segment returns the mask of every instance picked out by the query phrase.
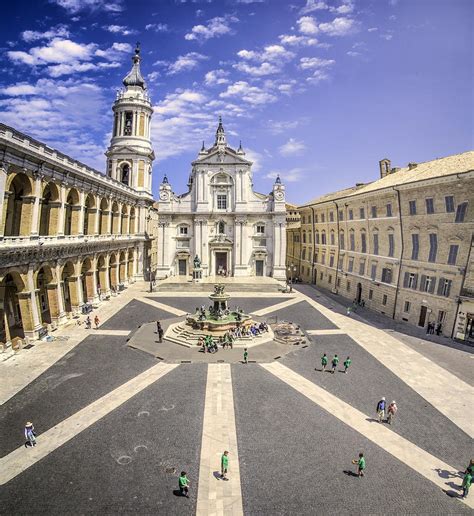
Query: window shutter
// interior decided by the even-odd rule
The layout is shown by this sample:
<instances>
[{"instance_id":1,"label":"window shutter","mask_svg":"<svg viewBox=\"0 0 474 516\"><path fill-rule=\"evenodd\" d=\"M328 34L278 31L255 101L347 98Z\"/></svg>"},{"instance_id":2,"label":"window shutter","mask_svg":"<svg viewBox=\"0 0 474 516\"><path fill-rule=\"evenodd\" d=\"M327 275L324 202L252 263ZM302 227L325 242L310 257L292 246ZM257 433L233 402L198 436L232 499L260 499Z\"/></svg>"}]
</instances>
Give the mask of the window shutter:
<instances>
[{"instance_id":1,"label":"window shutter","mask_svg":"<svg viewBox=\"0 0 474 516\"><path fill-rule=\"evenodd\" d=\"M432 279L429 289L429 293L434 293L436 282L436 277L432 277Z\"/></svg>"},{"instance_id":2,"label":"window shutter","mask_svg":"<svg viewBox=\"0 0 474 516\"><path fill-rule=\"evenodd\" d=\"M422 275L421 277L420 288L421 291L424 291L424 289L426 281L426 275Z\"/></svg>"},{"instance_id":3,"label":"window shutter","mask_svg":"<svg viewBox=\"0 0 474 516\"><path fill-rule=\"evenodd\" d=\"M418 280L418 274L415 274L414 276L413 289L415 289L416 291Z\"/></svg>"},{"instance_id":4,"label":"window shutter","mask_svg":"<svg viewBox=\"0 0 474 516\"><path fill-rule=\"evenodd\" d=\"M441 277L439 280L437 292L437 295L440 296L443 294L443 287L445 280L445 278Z\"/></svg>"},{"instance_id":5,"label":"window shutter","mask_svg":"<svg viewBox=\"0 0 474 516\"><path fill-rule=\"evenodd\" d=\"M409 277L409 272L405 272L403 284L403 287L406 288L408 287Z\"/></svg>"}]
</instances>

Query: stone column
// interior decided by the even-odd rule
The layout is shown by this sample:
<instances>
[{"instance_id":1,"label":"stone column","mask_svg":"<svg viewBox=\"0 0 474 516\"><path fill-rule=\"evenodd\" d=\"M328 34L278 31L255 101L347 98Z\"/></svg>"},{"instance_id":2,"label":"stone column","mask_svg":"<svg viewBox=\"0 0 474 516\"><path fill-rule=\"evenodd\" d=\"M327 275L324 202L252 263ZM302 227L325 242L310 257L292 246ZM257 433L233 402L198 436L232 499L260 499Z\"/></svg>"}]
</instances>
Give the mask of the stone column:
<instances>
[{"instance_id":1,"label":"stone column","mask_svg":"<svg viewBox=\"0 0 474 516\"><path fill-rule=\"evenodd\" d=\"M61 184L60 189L60 205L58 217L57 234L59 237L63 237L64 235L65 216L66 186L63 184Z\"/></svg>"},{"instance_id":2,"label":"stone column","mask_svg":"<svg viewBox=\"0 0 474 516\"><path fill-rule=\"evenodd\" d=\"M4 227L5 223L7 206L8 202L8 196L5 191L6 185L7 176L9 167L9 164L3 161L0 161L0 237L4 236Z\"/></svg>"},{"instance_id":3,"label":"stone column","mask_svg":"<svg viewBox=\"0 0 474 516\"><path fill-rule=\"evenodd\" d=\"M97 289L96 270L85 272L85 277L87 296L87 302L94 304L98 302L99 300L97 293Z\"/></svg>"},{"instance_id":4,"label":"stone column","mask_svg":"<svg viewBox=\"0 0 474 516\"><path fill-rule=\"evenodd\" d=\"M77 314L80 310L80 308L83 304L82 299L82 286L80 283L81 280L79 276L72 276L66 278L67 286L69 289L69 293L71 302L71 306L73 314Z\"/></svg>"},{"instance_id":5,"label":"stone column","mask_svg":"<svg viewBox=\"0 0 474 516\"><path fill-rule=\"evenodd\" d=\"M77 228L77 234L79 235L83 235L84 233L84 228L85 206L85 195L83 191L79 191L79 204ZM73 222L74 220L74 214L73 216ZM74 234L74 231L71 232Z\"/></svg>"},{"instance_id":6,"label":"stone column","mask_svg":"<svg viewBox=\"0 0 474 516\"><path fill-rule=\"evenodd\" d=\"M57 291L58 313L59 311L58 320L58 324L66 320L66 315L64 306L63 291L61 277L61 266L58 264L55 269L57 281L56 286Z\"/></svg>"},{"instance_id":7,"label":"stone column","mask_svg":"<svg viewBox=\"0 0 474 516\"><path fill-rule=\"evenodd\" d=\"M42 186L42 178L44 177L42 174L36 173L34 177L35 178L34 183L33 197L34 197L32 208L31 219L31 229L30 236L33 238L38 238L39 234L40 215L40 205ZM23 213L22 216L23 219Z\"/></svg>"},{"instance_id":8,"label":"stone column","mask_svg":"<svg viewBox=\"0 0 474 516\"><path fill-rule=\"evenodd\" d=\"M21 293L22 295L25 294L23 301L23 303L20 301L20 307L25 335L33 339L34 339L38 336L38 332L42 327L39 315L37 302L36 289L34 281L34 275L33 266L30 264L27 274L26 281L26 285L29 291ZM25 310L27 317L25 327L25 321L23 317L23 310ZM18 295L20 300L20 293Z\"/></svg>"},{"instance_id":9,"label":"stone column","mask_svg":"<svg viewBox=\"0 0 474 516\"><path fill-rule=\"evenodd\" d=\"M109 295L110 297L110 286L108 270L109 259L110 258L106 257L103 268L99 268L99 279L101 287L101 293L108 297Z\"/></svg>"},{"instance_id":10,"label":"stone column","mask_svg":"<svg viewBox=\"0 0 474 516\"><path fill-rule=\"evenodd\" d=\"M58 295L58 283L51 283L46 286L49 310L52 322L59 323L60 317L60 311Z\"/></svg>"},{"instance_id":11,"label":"stone column","mask_svg":"<svg viewBox=\"0 0 474 516\"><path fill-rule=\"evenodd\" d=\"M144 244L140 242L136 248L136 269L135 278L138 280L143 280L144 278Z\"/></svg>"}]
</instances>

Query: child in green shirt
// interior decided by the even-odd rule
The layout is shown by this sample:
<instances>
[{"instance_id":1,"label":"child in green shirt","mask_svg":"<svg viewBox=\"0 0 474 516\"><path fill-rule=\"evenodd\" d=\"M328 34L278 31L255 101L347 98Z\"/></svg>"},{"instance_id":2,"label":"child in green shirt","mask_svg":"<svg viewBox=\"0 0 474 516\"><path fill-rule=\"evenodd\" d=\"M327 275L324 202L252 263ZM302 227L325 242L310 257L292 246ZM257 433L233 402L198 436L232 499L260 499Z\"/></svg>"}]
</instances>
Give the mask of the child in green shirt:
<instances>
[{"instance_id":1,"label":"child in green shirt","mask_svg":"<svg viewBox=\"0 0 474 516\"><path fill-rule=\"evenodd\" d=\"M464 476L462 485L463 491L463 493L462 498L466 498L469 492L470 487L472 483L472 474L467 471Z\"/></svg>"},{"instance_id":2,"label":"child in green shirt","mask_svg":"<svg viewBox=\"0 0 474 516\"><path fill-rule=\"evenodd\" d=\"M366 464L365 459L363 453L359 453L359 458L352 461L353 464L357 464L358 466L358 477L363 477L364 475L364 471L366 467Z\"/></svg>"},{"instance_id":3,"label":"child in green shirt","mask_svg":"<svg viewBox=\"0 0 474 516\"><path fill-rule=\"evenodd\" d=\"M185 496L189 498L189 492L188 494L189 486L189 480L186 475L187 475L185 471L182 471L180 476L179 479L179 487L181 496Z\"/></svg>"},{"instance_id":4,"label":"child in green shirt","mask_svg":"<svg viewBox=\"0 0 474 516\"><path fill-rule=\"evenodd\" d=\"M348 356L344 362L344 373L347 373L347 371L349 367L351 364L351 360L349 356Z\"/></svg>"},{"instance_id":5,"label":"child in green shirt","mask_svg":"<svg viewBox=\"0 0 474 516\"><path fill-rule=\"evenodd\" d=\"M331 371L333 375L334 373L339 361L339 358L337 354L335 354L334 358L332 360L332 369Z\"/></svg>"},{"instance_id":6,"label":"child in green shirt","mask_svg":"<svg viewBox=\"0 0 474 516\"><path fill-rule=\"evenodd\" d=\"M248 353L247 348L244 348L244 352L243 357L245 365L246 364L248 363Z\"/></svg>"},{"instance_id":7,"label":"child in green shirt","mask_svg":"<svg viewBox=\"0 0 474 516\"><path fill-rule=\"evenodd\" d=\"M228 460L229 460L228 456L229 452L226 450L221 457L221 478L224 480L229 480L226 476L228 469Z\"/></svg>"},{"instance_id":8,"label":"child in green shirt","mask_svg":"<svg viewBox=\"0 0 474 516\"><path fill-rule=\"evenodd\" d=\"M326 354L325 352L321 358L322 371L324 372L328 363L328 358Z\"/></svg>"}]
</instances>

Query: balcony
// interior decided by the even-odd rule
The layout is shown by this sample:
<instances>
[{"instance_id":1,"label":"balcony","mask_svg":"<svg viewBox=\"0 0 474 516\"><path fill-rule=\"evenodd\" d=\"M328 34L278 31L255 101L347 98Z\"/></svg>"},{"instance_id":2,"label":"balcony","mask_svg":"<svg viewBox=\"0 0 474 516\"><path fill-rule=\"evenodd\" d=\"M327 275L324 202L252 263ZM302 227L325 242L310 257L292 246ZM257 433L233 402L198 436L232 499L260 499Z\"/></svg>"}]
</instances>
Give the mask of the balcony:
<instances>
[{"instance_id":1,"label":"balcony","mask_svg":"<svg viewBox=\"0 0 474 516\"><path fill-rule=\"evenodd\" d=\"M41 236L37 237L27 236L15 236L3 237L0 241L0 249L5 248L16 248L34 245L67 245L86 242L117 241L123 241L135 239L137 235L125 234L105 234L101 235L75 235L53 236Z\"/></svg>"},{"instance_id":2,"label":"balcony","mask_svg":"<svg viewBox=\"0 0 474 516\"><path fill-rule=\"evenodd\" d=\"M461 297L472 298L474 298L474 287L465 286L461 291Z\"/></svg>"}]
</instances>

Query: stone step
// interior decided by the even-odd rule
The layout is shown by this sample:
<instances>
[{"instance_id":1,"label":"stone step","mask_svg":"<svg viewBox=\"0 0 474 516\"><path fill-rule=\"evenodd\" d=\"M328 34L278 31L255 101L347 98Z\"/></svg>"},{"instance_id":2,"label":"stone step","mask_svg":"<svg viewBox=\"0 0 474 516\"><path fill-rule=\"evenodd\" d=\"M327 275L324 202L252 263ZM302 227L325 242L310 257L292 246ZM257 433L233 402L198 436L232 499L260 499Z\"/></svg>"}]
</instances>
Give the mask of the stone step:
<instances>
[{"instance_id":1,"label":"stone step","mask_svg":"<svg viewBox=\"0 0 474 516\"><path fill-rule=\"evenodd\" d=\"M174 283L165 282L167 283L158 284L155 290L159 292L213 292L213 284L207 283L184 283L180 282ZM225 287L226 292L279 292L281 289L280 285L276 284L268 284L236 283L234 284L226 284Z\"/></svg>"}]
</instances>

